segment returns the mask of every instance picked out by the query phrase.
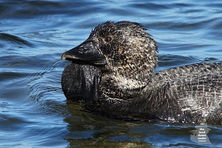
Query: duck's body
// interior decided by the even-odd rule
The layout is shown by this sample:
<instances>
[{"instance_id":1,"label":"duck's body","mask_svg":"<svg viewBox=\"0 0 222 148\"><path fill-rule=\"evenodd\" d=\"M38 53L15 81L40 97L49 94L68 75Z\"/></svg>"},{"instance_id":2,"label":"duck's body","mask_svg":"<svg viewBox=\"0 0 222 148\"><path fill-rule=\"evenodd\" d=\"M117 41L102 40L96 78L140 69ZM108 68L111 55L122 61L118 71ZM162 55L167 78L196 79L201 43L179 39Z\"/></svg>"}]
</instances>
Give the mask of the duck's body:
<instances>
[{"instance_id":1,"label":"duck's body","mask_svg":"<svg viewBox=\"0 0 222 148\"><path fill-rule=\"evenodd\" d=\"M150 108L149 112L156 115L160 119L171 122L192 123L198 124L196 123L206 122L210 124L222 124L222 103L221 105L222 97L222 63L216 63L212 64L196 64L179 67L170 69L156 73L151 82L148 86L144 89L142 94L146 94L149 95L149 99L146 101L144 100L148 106L144 108Z\"/></svg>"},{"instance_id":2,"label":"duck's body","mask_svg":"<svg viewBox=\"0 0 222 148\"><path fill-rule=\"evenodd\" d=\"M79 46L63 54L63 59L68 59L74 61L64 71L62 80L63 90L68 99L80 99L85 101L89 109L111 116L124 119L143 120L159 120L171 122L188 123L192 123L197 124L202 122L206 122L212 124L222 124L222 63L212 64L196 64L174 68L156 73L153 72L157 64L157 47L155 42L140 24L128 22L119 22L117 23L107 22L96 27L87 40Z\"/></svg>"}]
</instances>

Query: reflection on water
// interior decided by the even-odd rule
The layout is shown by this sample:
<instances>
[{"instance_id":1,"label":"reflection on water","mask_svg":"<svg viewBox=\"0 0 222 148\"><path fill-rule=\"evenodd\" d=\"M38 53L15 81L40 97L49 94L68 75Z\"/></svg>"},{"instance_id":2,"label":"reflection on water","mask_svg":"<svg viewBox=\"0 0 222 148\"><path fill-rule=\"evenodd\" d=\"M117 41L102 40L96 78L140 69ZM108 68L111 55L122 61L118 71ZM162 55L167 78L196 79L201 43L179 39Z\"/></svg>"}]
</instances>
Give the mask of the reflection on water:
<instances>
[{"instance_id":1,"label":"reflection on water","mask_svg":"<svg viewBox=\"0 0 222 148\"><path fill-rule=\"evenodd\" d=\"M110 119L85 111L81 105L71 102L67 102L62 92L60 83L62 71L69 62L60 60L61 53L80 43L88 37L90 31L98 24L110 20L117 21L124 20L135 21L141 23L148 28L148 32L157 40L159 48L159 66L156 71L172 67L200 62L214 62L221 61L222 57L222 46L220 43L222 39L222 2L218 0L214 1L199 1L198 3L192 0L185 1L179 0L164 1L160 0L153 2L130 0L125 1L105 0L82 1L54 0L41 1L35 0L1 0L0 5L0 86L1 90L0 95L0 147L90 147L102 147L106 146L115 147L221 147L222 143L222 133L221 126L215 127L209 126L209 130L208 136L211 144L205 145L191 141L190 136L195 128L194 126L159 124L153 124L141 122L129 122Z\"/></svg>"}]
</instances>

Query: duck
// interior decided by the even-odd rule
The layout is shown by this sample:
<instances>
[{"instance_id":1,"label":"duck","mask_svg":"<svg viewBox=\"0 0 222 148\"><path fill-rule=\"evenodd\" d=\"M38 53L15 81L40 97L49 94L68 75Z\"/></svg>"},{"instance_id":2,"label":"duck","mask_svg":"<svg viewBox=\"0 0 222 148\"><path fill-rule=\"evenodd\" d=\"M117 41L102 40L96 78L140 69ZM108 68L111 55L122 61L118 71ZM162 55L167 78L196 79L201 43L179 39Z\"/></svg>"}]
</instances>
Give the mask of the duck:
<instances>
[{"instance_id":1,"label":"duck","mask_svg":"<svg viewBox=\"0 0 222 148\"><path fill-rule=\"evenodd\" d=\"M128 120L155 122L179 123L186 124L198 124L205 123L215 125L222 125L222 62L214 63L199 63L177 67L155 72L158 62L158 47L156 42L148 32L147 34L147 29L140 24L135 22L124 21L116 22L108 21L95 27L91 32L88 38L81 44L63 53L61 59L71 61L69 65L64 70L62 76L62 89L67 99L77 101L83 102L88 110L109 117Z\"/></svg>"}]
</instances>

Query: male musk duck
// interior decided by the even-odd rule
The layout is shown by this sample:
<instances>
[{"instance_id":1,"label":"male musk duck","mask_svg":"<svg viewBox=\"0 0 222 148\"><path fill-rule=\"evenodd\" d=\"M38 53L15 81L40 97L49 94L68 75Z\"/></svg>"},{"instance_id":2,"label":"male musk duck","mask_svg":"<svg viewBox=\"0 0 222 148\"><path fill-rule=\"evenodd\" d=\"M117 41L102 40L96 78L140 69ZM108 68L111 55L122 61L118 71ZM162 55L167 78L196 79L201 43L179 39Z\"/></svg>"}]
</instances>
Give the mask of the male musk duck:
<instances>
[{"instance_id":1,"label":"male musk duck","mask_svg":"<svg viewBox=\"0 0 222 148\"><path fill-rule=\"evenodd\" d=\"M125 21L119 22L106 22L97 26L91 33L86 41L74 48L62 54L62 59L73 61L64 70L62 78L62 88L65 95L68 99L83 101L88 109L98 113L117 118L133 120L162 121L173 123L199 124L203 122L210 124L222 125L222 63L204 64L194 64L173 68L155 73L154 70L157 65L157 44L146 31L146 29L138 23Z\"/></svg>"}]
</instances>

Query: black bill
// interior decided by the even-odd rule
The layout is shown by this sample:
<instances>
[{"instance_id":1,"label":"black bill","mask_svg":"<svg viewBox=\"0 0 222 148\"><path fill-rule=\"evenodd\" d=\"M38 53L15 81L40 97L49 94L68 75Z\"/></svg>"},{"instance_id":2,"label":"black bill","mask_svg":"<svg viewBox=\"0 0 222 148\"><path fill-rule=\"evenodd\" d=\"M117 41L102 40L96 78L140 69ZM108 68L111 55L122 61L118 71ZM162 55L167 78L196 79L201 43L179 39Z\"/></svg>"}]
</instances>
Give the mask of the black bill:
<instances>
[{"instance_id":1,"label":"black bill","mask_svg":"<svg viewBox=\"0 0 222 148\"><path fill-rule=\"evenodd\" d=\"M62 55L61 59L65 60L69 60L74 62L75 63L84 63L99 66L105 65L106 64L106 60L104 56L98 49L99 48L96 42L87 40L78 46L62 54Z\"/></svg>"}]
</instances>

